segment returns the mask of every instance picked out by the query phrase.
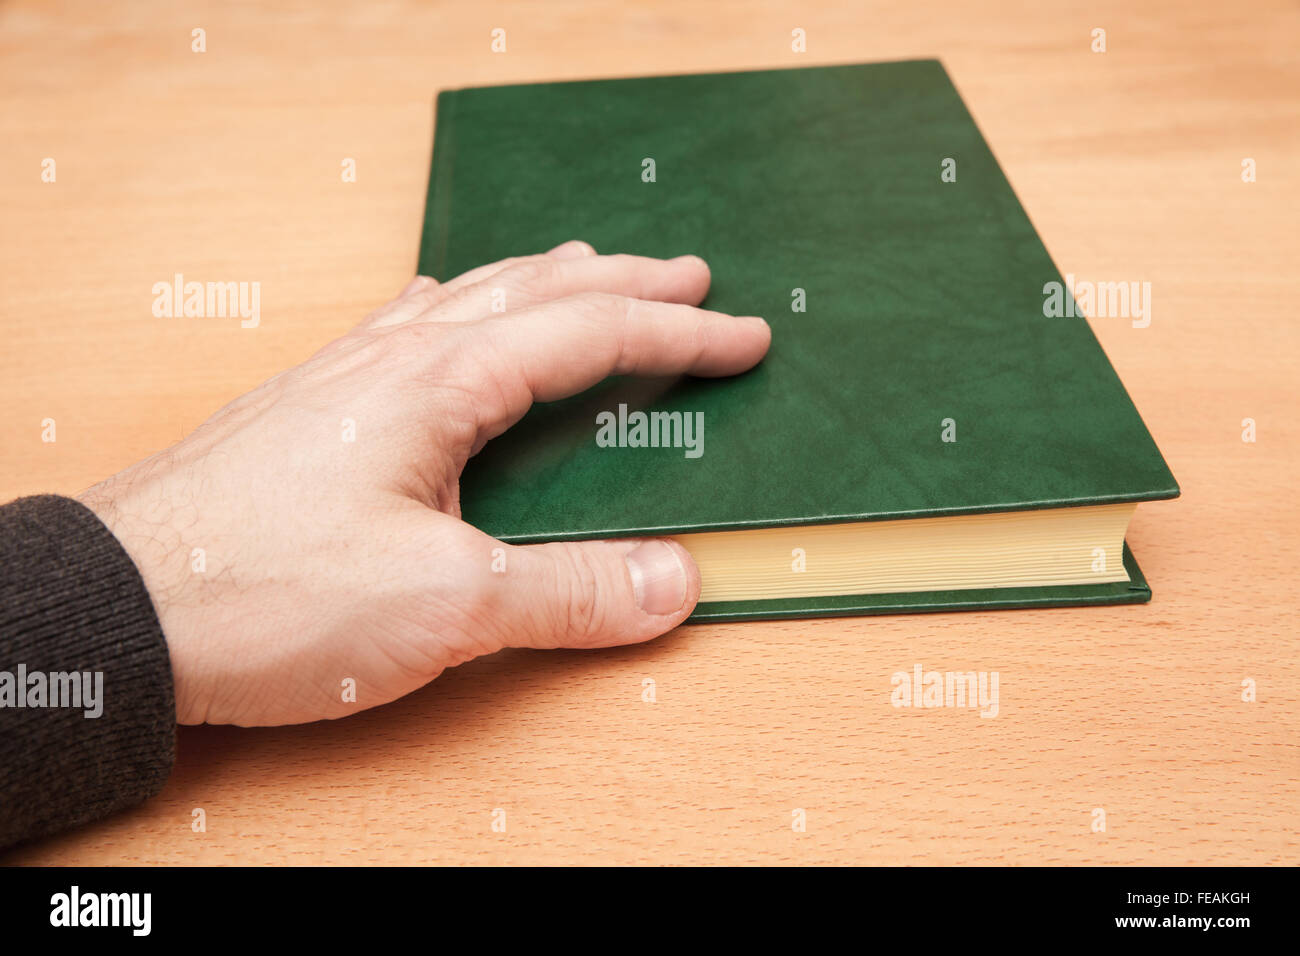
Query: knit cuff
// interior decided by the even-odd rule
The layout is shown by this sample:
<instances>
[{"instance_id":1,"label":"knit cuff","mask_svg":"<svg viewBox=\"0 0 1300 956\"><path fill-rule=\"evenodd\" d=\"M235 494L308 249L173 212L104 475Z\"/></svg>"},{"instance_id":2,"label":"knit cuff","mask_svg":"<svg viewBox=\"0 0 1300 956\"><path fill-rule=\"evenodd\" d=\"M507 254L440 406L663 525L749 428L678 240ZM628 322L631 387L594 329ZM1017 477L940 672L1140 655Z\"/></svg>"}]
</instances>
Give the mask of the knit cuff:
<instances>
[{"instance_id":1,"label":"knit cuff","mask_svg":"<svg viewBox=\"0 0 1300 956\"><path fill-rule=\"evenodd\" d=\"M0 847L77 825L138 803L160 791L173 763L175 732L173 681L167 647L154 607L137 568L111 531L86 507L71 498L45 495L19 499L0 508Z\"/></svg>"}]
</instances>

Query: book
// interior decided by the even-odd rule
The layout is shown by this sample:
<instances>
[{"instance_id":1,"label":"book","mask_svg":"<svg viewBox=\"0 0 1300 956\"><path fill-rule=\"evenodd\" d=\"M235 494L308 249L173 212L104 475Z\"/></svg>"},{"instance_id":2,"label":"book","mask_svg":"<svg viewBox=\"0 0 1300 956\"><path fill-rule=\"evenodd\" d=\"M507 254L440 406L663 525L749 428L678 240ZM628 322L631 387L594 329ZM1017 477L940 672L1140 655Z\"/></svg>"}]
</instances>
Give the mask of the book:
<instances>
[{"instance_id":1,"label":"book","mask_svg":"<svg viewBox=\"0 0 1300 956\"><path fill-rule=\"evenodd\" d=\"M733 378L610 379L576 397L537 406L470 461L461 480L463 518L507 543L670 535L685 544L701 567L703 591L692 621L1147 601L1152 594L1124 538L1136 503L1178 496L1178 485L1080 310L1059 308L1064 282L943 67L935 59L889 63L470 88L440 92L419 271L444 281L482 263L539 252L576 236L604 251L666 257L695 252L709 262L713 278L706 308L765 317L774 331L770 353L756 368Z\"/></svg>"}]
</instances>

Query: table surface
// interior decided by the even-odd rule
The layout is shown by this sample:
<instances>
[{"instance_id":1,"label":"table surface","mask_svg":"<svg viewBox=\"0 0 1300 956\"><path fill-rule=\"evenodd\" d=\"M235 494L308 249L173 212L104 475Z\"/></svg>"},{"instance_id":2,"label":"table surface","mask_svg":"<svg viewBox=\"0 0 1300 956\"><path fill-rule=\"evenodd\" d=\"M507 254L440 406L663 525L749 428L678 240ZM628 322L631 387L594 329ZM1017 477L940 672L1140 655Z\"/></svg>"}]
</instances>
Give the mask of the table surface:
<instances>
[{"instance_id":1,"label":"table surface","mask_svg":"<svg viewBox=\"0 0 1300 956\"><path fill-rule=\"evenodd\" d=\"M315 5L108 4L20 0L0 6L0 316L0 496L77 491L184 435L224 403L336 337L407 282L416 262L437 88L461 85L941 57L1062 271L1084 278L1151 281L1154 319L1145 330L1111 318L1092 323L1182 486L1182 499L1139 507L1129 538L1156 595L1150 605L689 626L648 645L603 652L508 652L451 670L417 694L346 720L279 729L183 728L175 772L161 795L129 813L8 854L20 863L796 863L1227 864L1300 862L1300 675L1297 616L1300 331L1295 320L1300 204L1300 8L1283 0L1241 6L1168 0L1088 4L1001 0L967 4L678 2ZM261 281L263 322L254 332L216 321L153 318L151 286L176 274ZM904 710L890 706L891 675L919 663L928 670L1000 672L1000 714L990 721L967 709ZM507 29L507 53L490 52L492 28ZM791 52L792 29L807 31L807 53ZM40 441L44 418L57 420L57 443ZM356 159L357 182L342 183L342 159ZM1106 30L1107 52L1091 52L1093 28ZM206 30L206 53L191 52L193 29ZM45 157L57 161L55 183L40 180ZM1242 182L1243 159L1256 160L1257 182ZM192 832L193 809L206 811L206 832ZM643 702L643 679L655 680L657 701ZM1242 441L1245 418L1256 422L1257 441Z\"/></svg>"}]
</instances>

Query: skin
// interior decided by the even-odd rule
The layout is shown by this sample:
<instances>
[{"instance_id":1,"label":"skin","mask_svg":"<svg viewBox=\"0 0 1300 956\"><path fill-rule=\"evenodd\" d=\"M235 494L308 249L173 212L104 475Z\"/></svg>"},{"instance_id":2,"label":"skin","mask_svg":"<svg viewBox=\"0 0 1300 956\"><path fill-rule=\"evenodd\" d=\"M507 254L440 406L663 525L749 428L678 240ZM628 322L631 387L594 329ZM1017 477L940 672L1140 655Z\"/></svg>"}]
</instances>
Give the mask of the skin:
<instances>
[{"instance_id":1,"label":"skin","mask_svg":"<svg viewBox=\"0 0 1300 956\"><path fill-rule=\"evenodd\" d=\"M698 308L710 285L708 266L695 256L664 260L597 253L577 240L545 253L479 267L444 284L422 276L346 335L219 411L184 440L89 489L80 498L113 531L139 569L159 616L171 656L178 722L277 725L340 717L402 697L456 665L505 647L594 648L645 641L668 631L689 615L700 595L699 571L680 544L656 539L505 546L460 520L459 478L467 460L522 417L532 403L574 395L613 374L724 376L740 372L760 361L770 345L770 329L760 318L731 316ZM355 420L355 442L341 441L343 419ZM493 572L493 549L504 549L505 573ZM190 566L194 547L206 553L202 574ZM507 312L492 312L495 291L504 291ZM343 681L355 680L356 702L344 701Z\"/></svg>"}]
</instances>

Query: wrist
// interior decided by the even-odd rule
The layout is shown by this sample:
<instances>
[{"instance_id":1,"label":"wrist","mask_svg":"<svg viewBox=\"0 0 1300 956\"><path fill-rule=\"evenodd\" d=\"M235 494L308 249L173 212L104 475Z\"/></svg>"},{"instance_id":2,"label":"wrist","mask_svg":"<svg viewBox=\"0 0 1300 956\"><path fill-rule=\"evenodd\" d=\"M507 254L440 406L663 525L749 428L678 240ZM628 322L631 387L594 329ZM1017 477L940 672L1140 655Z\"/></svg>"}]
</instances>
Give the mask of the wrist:
<instances>
[{"instance_id":1,"label":"wrist","mask_svg":"<svg viewBox=\"0 0 1300 956\"><path fill-rule=\"evenodd\" d=\"M143 507L137 496L123 494L119 475L93 486L77 496L77 500L92 512L114 536L139 573L165 639L171 666L177 722L189 723L190 705L185 692L188 685L185 675L185 650L182 644L183 628L174 611L178 598L185 589L189 566L189 553L177 528L174 510L158 495L154 507Z\"/></svg>"}]
</instances>

